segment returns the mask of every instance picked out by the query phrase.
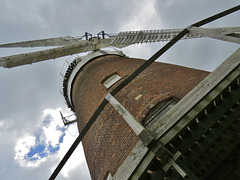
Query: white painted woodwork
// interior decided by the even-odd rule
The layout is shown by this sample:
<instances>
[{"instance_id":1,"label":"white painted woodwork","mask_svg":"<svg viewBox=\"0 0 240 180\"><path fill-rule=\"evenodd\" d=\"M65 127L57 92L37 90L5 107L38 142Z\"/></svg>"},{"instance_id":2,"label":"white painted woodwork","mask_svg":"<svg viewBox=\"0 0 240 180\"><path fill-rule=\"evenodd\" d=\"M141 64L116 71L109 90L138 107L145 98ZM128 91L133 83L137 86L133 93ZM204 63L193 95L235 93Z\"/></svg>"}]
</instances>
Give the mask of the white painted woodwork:
<instances>
[{"instance_id":1,"label":"white painted woodwork","mask_svg":"<svg viewBox=\"0 0 240 180\"><path fill-rule=\"evenodd\" d=\"M106 97L106 98L109 102L118 112L125 120L135 133L136 135L140 135L142 131L144 131L145 128L139 123L141 122L138 122L132 114L123 106L110 94L109 93Z\"/></svg>"},{"instance_id":2,"label":"white painted woodwork","mask_svg":"<svg viewBox=\"0 0 240 180\"><path fill-rule=\"evenodd\" d=\"M240 27L226 28L206 28L192 27L188 29L191 34L199 35L199 36L212 38L225 41L236 43L240 44ZM234 34L239 36L238 37L231 34L236 33Z\"/></svg>"},{"instance_id":3,"label":"white painted woodwork","mask_svg":"<svg viewBox=\"0 0 240 180\"><path fill-rule=\"evenodd\" d=\"M109 88L114 84L120 80L121 78L119 75L115 74L112 75L103 82L103 85L108 89Z\"/></svg>"}]
</instances>

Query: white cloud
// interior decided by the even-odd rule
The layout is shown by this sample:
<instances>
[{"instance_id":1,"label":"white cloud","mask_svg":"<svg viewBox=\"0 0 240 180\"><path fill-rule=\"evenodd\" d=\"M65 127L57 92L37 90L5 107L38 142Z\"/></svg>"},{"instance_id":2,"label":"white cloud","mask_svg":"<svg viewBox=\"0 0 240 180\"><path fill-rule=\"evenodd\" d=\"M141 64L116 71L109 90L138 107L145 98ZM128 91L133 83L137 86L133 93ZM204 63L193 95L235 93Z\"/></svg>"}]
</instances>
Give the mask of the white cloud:
<instances>
[{"instance_id":1,"label":"white cloud","mask_svg":"<svg viewBox=\"0 0 240 180\"><path fill-rule=\"evenodd\" d=\"M46 144L50 144L54 147L56 147L57 146L59 142L59 138L62 134L63 133L60 129L59 131L60 126L63 126L63 124L60 124L61 120L59 112L60 110L60 108L59 108L55 110L51 109L48 109L44 110L43 117L51 119L50 120L49 124L47 126L43 126L43 131L46 138Z\"/></svg>"},{"instance_id":2,"label":"white cloud","mask_svg":"<svg viewBox=\"0 0 240 180\"><path fill-rule=\"evenodd\" d=\"M42 120L38 127L35 129L34 134L30 135L29 133L25 134L23 137L19 138L16 144L15 150L16 152L15 158L20 165L20 166L27 167L38 167L41 163L46 161L46 158L57 152L59 149L60 144L63 143L61 139L65 134L65 128L63 127L61 128L57 122L57 110L59 113L59 109L55 110L45 110L43 115ZM52 118L54 117L55 119Z\"/></svg>"},{"instance_id":3,"label":"white cloud","mask_svg":"<svg viewBox=\"0 0 240 180\"><path fill-rule=\"evenodd\" d=\"M59 112L62 109L58 108L56 109L46 109L43 114L41 122L35 131L33 135L27 133L23 137L19 138L16 144L15 149L15 159L21 167L26 167L35 168L41 165L50 158L55 160L60 161L64 156L75 140L78 135L78 132L76 124L69 125L66 130L62 123ZM68 178L71 172L80 167L85 161L85 157L83 151L82 145L80 144L65 165L60 173L63 177ZM57 167L57 164L53 164L55 165L51 167L52 171Z\"/></svg>"},{"instance_id":4,"label":"white cloud","mask_svg":"<svg viewBox=\"0 0 240 180\"><path fill-rule=\"evenodd\" d=\"M63 125L59 122L61 122L60 111L62 111L62 109L60 108L56 108L58 109L45 109L43 112L43 118L49 115L50 115L56 125Z\"/></svg>"},{"instance_id":5,"label":"white cloud","mask_svg":"<svg viewBox=\"0 0 240 180\"><path fill-rule=\"evenodd\" d=\"M133 8L129 9L128 10L128 16L122 22L122 26L121 24L120 30L124 31L133 30L153 29L159 29L161 24L160 22L161 22L160 18L157 13L155 6L156 4L156 0L147 0L149 1L141 0L137 0L139 1L134 1L133 6Z\"/></svg>"},{"instance_id":6,"label":"white cloud","mask_svg":"<svg viewBox=\"0 0 240 180\"><path fill-rule=\"evenodd\" d=\"M2 121L0 121L0 128L4 126L4 122Z\"/></svg>"},{"instance_id":7,"label":"white cloud","mask_svg":"<svg viewBox=\"0 0 240 180\"><path fill-rule=\"evenodd\" d=\"M76 167L84 162L85 162L85 158L82 146L80 143L79 145L75 150L69 159L66 163L61 171L61 174L65 177L70 177L70 172L77 168ZM75 137L74 137L69 133L67 133L63 140L65 142L61 144L60 147L58 154L59 159L62 159L71 146L75 140L77 136ZM72 125L69 127L69 131L74 134L76 131L77 126Z\"/></svg>"},{"instance_id":8,"label":"white cloud","mask_svg":"<svg viewBox=\"0 0 240 180\"><path fill-rule=\"evenodd\" d=\"M26 136L20 138L17 143L15 149L16 153L15 158L20 165L24 167L36 167L38 166L40 162L34 163L36 162L32 162L27 159L26 158L26 154L29 153L30 149L36 145L35 142L36 138L33 136L29 134L24 135Z\"/></svg>"},{"instance_id":9,"label":"white cloud","mask_svg":"<svg viewBox=\"0 0 240 180\"><path fill-rule=\"evenodd\" d=\"M53 145L58 145L58 139L55 137L60 137L60 131L57 131L58 127L63 125L62 124L59 111L64 111L60 108L56 109L48 109L44 110L43 117L49 116L50 114L52 120L48 128L44 127L44 133L46 137L46 142L50 143ZM81 142L78 147L75 150L72 155L62 169L60 174L62 174L64 178L69 178L70 173L80 166L83 163L85 163L85 158ZM77 126L76 124L72 124L68 126L67 127L65 133L66 133L64 137L63 138L63 143L60 143L58 152L54 157L60 160L62 160L65 155L77 137L78 135L78 131ZM52 166L52 171L57 167L57 163L56 166Z\"/></svg>"}]
</instances>

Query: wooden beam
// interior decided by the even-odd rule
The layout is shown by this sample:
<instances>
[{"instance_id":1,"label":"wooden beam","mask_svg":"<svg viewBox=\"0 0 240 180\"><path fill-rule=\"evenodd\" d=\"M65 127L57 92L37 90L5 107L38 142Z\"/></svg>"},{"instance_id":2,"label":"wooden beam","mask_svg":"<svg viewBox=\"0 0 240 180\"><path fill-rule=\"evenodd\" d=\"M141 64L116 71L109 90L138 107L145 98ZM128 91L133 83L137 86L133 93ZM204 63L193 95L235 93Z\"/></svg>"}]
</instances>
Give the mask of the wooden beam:
<instances>
[{"instance_id":1,"label":"wooden beam","mask_svg":"<svg viewBox=\"0 0 240 180\"><path fill-rule=\"evenodd\" d=\"M161 137L173 127L173 125L180 121L184 115L185 115L195 106L215 87L228 75L240 65L240 49L238 49L235 53L226 60L215 70L210 74L200 83L191 91L179 102L157 122L151 127L149 129L154 138L157 139Z\"/></svg>"},{"instance_id":2,"label":"wooden beam","mask_svg":"<svg viewBox=\"0 0 240 180\"><path fill-rule=\"evenodd\" d=\"M141 123L137 121L133 115L119 102L109 93L106 97L106 101L107 99L111 105L115 108L115 110L119 112L119 113L124 119L132 129L142 142L147 146L155 139L153 137L149 132Z\"/></svg>"},{"instance_id":3,"label":"wooden beam","mask_svg":"<svg viewBox=\"0 0 240 180\"><path fill-rule=\"evenodd\" d=\"M208 95L203 98L201 102L196 105L188 114L181 119L181 121L172 128L171 129L168 133L161 138L161 141L163 145L167 144L173 137L179 133L179 130L183 129L186 125L196 117L199 115L199 112L202 112L216 97L220 95L222 91L228 87L235 78L239 76L240 72L240 65L237 69L233 72L223 81L219 84L217 85L215 89L211 91ZM219 109L219 112L215 112L213 116L212 122L205 125L204 128L210 127L213 122L214 124L214 117L217 118L215 117L221 116L224 112L226 108L224 108L222 109L224 110ZM227 107L231 104L232 100L237 98L237 96L232 95L231 98L229 96L228 98L225 103L226 104L222 103L221 106L222 107L224 105ZM194 135L194 137L195 139L197 135ZM207 118L209 118L211 119L209 115ZM197 132L195 129L195 133ZM216 107L219 108L219 106ZM216 119L215 119L216 121L218 120Z\"/></svg>"},{"instance_id":4,"label":"wooden beam","mask_svg":"<svg viewBox=\"0 0 240 180\"><path fill-rule=\"evenodd\" d=\"M149 151L149 149L144 145L142 141L139 140L136 144L132 151L130 152L128 156L120 167L116 173L113 178L115 180L129 179L138 167L141 162L147 157L148 160L150 157L150 155L148 155ZM154 154L150 152L152 160L154 158ZM140 172L138 172L138 174L142 174L145 170L145 168L142 173Z\"/></svg>"},{"instance_id":5,"label":"wooden beam","mask_svg":"<svg viewBox=\"0 0 240 180\"><path fill-rule=\"evenodd\" d=\"M188 29L190 34L192 34L199 35L203 37L207 37L221 40L231 42L240 44L240 38L238 37L233 36L230 34L234 34L236 32L238 33L235 35L239 35L240 27L230 28L225 28L227 29L221 28L214 29L202 28L195 27L191 27Z\"/></svg>"}]
</instances>

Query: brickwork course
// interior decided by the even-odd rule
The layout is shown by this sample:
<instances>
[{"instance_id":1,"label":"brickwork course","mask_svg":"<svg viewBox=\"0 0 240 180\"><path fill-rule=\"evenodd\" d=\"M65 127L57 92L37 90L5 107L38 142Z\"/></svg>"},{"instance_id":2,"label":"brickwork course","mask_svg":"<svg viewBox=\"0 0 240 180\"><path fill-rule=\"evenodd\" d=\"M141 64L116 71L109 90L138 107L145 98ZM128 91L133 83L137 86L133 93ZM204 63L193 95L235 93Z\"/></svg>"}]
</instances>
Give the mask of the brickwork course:
<instances>
[{"instance_id":1,"label":"brickwork course","mask_svg":"<svg viewBox=\"0 0 240 180\"><path fill-rule=\"evenodd\" d=\"M210 73L208 72L194 69L165 63L154 62L130 83L118 93L115 97L138 121L142 123L146 117L150 109L159 103L171 99L177 102L181 99L201 81ZM108 104L95 122L83 140L83 146L90 173L93 180L103 179L107 172L109 172L114 175L137 142L137 137L125 121L112 106ZM80 71L76 77L72 89L72 99L78 121L78 127L80 132L107 94L141 65L144 63L144 60L132 58L122 57L114 55L109 55L97 58L86 64ZM108 89L102 84L105 79L113 74L119 75L122 79Z\"/></svg>"}]
</instances>

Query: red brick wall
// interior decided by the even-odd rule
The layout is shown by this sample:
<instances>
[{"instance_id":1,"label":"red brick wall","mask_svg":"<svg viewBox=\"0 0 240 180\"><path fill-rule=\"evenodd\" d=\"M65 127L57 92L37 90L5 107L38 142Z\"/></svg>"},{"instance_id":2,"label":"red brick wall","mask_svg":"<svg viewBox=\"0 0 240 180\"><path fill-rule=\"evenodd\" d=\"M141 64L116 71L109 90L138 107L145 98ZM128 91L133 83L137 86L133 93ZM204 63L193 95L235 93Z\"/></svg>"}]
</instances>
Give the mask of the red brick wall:
<instances>
[{"instance_id":1,"label":"red brick wall","mask_svg":"<svg viewBox=\"0 0 240 180\"><path fill-rule=\"evenodd\" d=\"M184 67L156 62L151 65L114 97L141 122L150 109L158 103L167 99L172 98L177 102L183 97L204 78L208 75L208 72L193 69ZM87 161L90 171L92 179L102 179L109 170L113 176L118 168L126 158L138 139L134 133L120 115L108 104L103 111L87 134L84 138L83 145ZM125 58L113 55L103 56L90 62L84 66L76 78L72 89L73 97L73 102L78 120L78 127L80 132L107 94L118 84L140 66L144 61L139 59ZM124 78L108 90L102 85L102 81L109 75L115 73ZM137 100L135 98L140 94L143 96Z\"/></svg>"}]
</instances>

